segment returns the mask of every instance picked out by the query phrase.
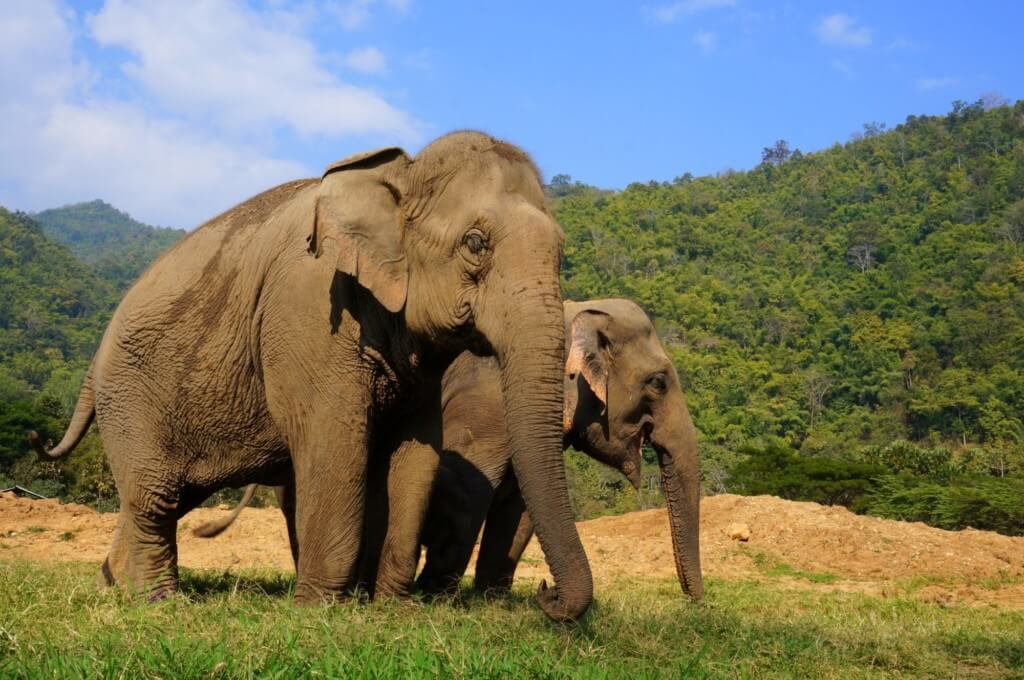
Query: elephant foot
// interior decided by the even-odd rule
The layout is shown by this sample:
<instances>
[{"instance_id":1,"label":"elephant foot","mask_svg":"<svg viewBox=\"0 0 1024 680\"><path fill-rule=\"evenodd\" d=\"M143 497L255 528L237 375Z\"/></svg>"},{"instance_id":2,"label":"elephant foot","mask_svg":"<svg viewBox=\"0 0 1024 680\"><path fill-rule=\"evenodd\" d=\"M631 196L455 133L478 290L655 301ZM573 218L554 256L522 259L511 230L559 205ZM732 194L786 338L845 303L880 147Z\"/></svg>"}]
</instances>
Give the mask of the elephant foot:
<instances>
[{"instance_id":1,"label":"elephant foot","mask_svg":"<svg viewBox=\"0 0 1024 680\"><path fill-rule=\"evenodd\" d=\"M135 587L131 579L117 576L116 574L125 572L112 569L109 556L103 561L95 581L98 587L104 588L117 587L132 595L145 598L147 603L156 603L173 597L178 591L177 578L170 579L163 583L146 587Z\"/></svg>"},{"instance_id":2,"label":"elephant foot","mask_svg":"<svg viewBox=\"0 0 1024 680\"><path fill-rule=\"evenodd\" d=\"M500 580L480 582L474 583L474 590L478 593L490 597L503 597L508 596L511 592L511 580L500 579Z\"/></svg>"},{"instance_id":3,"label":"elephant foot","mask_svg":"<svg viewBox=\"0 0 1024 680\"><path fill-rule=\"evenodd\" d=\"M458 577L440 576L423 573L417 581L416 585L419 593L427 597L433 598L454 596L458 593L460 580Z\"/></svg>"},{"instance_id":4,"label":"elephant foot","mask_svg":"<svg viewBox=\"0 0 1024 680\"><path fill-rule=\"evenodd\" d=\"M177 588L166 586L158 587L150 591L146 601L150 604L152 604L163 601L172 597L177 593Z\"/></svg>"},{"instance_id":5,"label":"elephant foot","mask_svg":"<svg viewBox=\"0 0 1024 680\"><path fill-rule=\"evenodd\" d=\"M297 583L294 591L293 600L295 604L306 606L330 605L349 601L354 597L359 598L358 591L329 588L306 583Z\"/></svg>"},{"instance_id":6,"label":"elephant foot","mask_svg":"<svg viewBox=\"0 0 1024 680\"><path fill-rule=\"evenodd\" d=\"M397 599L406 600L410 599L412 588L406 584L401 584L389 583L380 579L377 584L372 595L374 600L391 599Z\"/></svg>"}]
</instances>

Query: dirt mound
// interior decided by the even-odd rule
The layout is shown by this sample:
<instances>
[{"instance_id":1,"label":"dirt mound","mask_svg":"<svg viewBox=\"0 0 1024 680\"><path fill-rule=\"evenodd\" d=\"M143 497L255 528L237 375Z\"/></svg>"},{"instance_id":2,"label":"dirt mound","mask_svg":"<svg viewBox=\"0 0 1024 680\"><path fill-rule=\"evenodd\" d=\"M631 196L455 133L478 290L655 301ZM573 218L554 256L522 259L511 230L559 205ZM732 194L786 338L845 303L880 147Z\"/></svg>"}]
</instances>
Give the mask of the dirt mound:
<instances>
[{"instance_id":1,"label":"dirt mound","mask_svg":"<svg viewBox=\"0 0 1024 680\"><path fill-rule=\"evenodd\" d=\"M722 495L702 499L701 536L702 567L706 576L728 579L778 580L794 587L857 591L883 596L906 594L947 605L965 603L1024 608L1024 539L977 530L947 531L925 525L857 515L844 508L784 500L775 497ZM581 522L579 529L597 578L638 577L675 578L666 510L657 509ZM528 560L517 573L530 577L548 573L535 540L523 557ZM733 540L735 524L749 531L749 540Z\"/></svg>"},{"instance_id":2,"label":"dirt mound","mask_svg":"<svg viewBox=\"0 0 1024 680\"><path fill-rule=\"evenodd\" d=\"M702 500L701 532L703 569L707 576L728 579L776 580L791 587L860 591L882 596L909 594L946 605L964 603L1024 608L1024 540L982 531L951 532L925 526L856 515L843 508L787 501L772 497L720 495ZM102 561L108 548L118 515L96 513L85 506L0 497L0 559ZM658 509L582 522L578 526L598 584L619 578L675 578L666 512ZM190 527L225 514L226 508L193 510L179 525L179 562L186 567L219 569L265 567L292 569L284 522L276 509L248 509L224 535L215 539L193 538ZM536 541L528 549L517 575L531 580L549 576ZM730 538L750 533L746 541Z\"/></svg>"}]
</instances>

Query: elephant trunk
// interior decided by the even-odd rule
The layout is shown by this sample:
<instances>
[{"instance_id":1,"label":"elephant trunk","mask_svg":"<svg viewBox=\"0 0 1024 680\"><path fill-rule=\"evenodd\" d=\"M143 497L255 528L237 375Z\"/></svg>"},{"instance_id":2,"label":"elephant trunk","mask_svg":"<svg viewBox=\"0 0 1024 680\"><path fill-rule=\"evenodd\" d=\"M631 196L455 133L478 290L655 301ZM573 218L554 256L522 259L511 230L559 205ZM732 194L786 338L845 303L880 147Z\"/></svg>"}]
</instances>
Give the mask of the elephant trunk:
<instances>
[{"instance_id":1,"label":"elephant trunk","mask_svg":"<svg viewBox=\"0 0 1024 680\"><path fill-rule=\"evenodd\" d=\"M683 592L698 602L703 596L703 585L700 561L699 536L700 489L698 452L695 429L681 395L666 404L664 423L658 421L652 434L651 443L658 455L670 526L676 570Z\"/></svg>"},{"instance_id":2,"label":"elephant trunk","mask_svg":"<svg viewBox=\"0 0 1024 680\"><path fill-rule=\"evenodd\" d=\"M540 603L546 614L554 620L574 620L582 616L591 602L593 591L592 576L572 515L563 458L561 413L563 378L563 340L561 332L554 338L550 332L547 336L522 344L520 350L501 359L503 392L505 398L507 426L512 453L512 463L524 500L557 586L551 590L541 583ZM556 325L560 327L562 322L559 312Z\"/></svg>"},{"instance_id":3,"label":"elephant trunk","mask_svg":"<svg viewBox=\"0 0 1024 680\"><path fill-rule=\"evenodd\" d=\"M556 584L552 589L542 582L538 595L541 608L551 619L570 622L583 615L592 601L593 583L589 565L573 518L565 472L562 444L562 420L564 357L564 319L557 281L555 277L548 289L527 289L510 286L507 311L499 323L505 328L496 336L506 340L493 344L499 362L512 464L528 511ZM550 271L536 274L531 279L539 281L552 279Z\"/></svg>"}]
</instances>

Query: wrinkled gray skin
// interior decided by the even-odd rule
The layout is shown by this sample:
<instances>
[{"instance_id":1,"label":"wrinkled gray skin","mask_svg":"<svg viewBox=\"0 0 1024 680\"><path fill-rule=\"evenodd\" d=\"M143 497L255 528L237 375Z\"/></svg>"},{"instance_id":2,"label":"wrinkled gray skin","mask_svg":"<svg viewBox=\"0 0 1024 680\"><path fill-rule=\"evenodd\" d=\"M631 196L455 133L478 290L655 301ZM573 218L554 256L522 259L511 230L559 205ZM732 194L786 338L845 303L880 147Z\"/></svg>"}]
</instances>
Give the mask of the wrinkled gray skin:
<instances>
[{"instance_id":1,"label":"wrinkled gray skin","mask_svg":"<svg viewBox=\"0 0 1024 680\"><path fill-rule=\"evenodd\" d=\"M564 443L622 472L636 488L640 485L641 445L649 441L658 454L668 509L677 572L683 592L699 601L703 593L699 548L699 462L695 431L675 372L648 317L635 303L621 298L564 304L567 344L563 417ZM509 590L519 560L534 531L516 476L504 421L505 405L496 361L464 353L451 365L443 379L444 450L422 536L428 555L417 585L426 593L453 592L466 570L482 524L484 531L477 563L475 587L482 590ZM252 496L251 486L237 508L224 519L196 528L197 535L216 536L229 525Z\"/></svg>"},{"instance_id":2,"label":"wrinkled gray skin","mask_svg":"<svg viewBox=\"0 0 1024 680\"><path fill-rule=\"evenodd\" d=\"M280 485L297 563L296 601L319 601L343 595L355 584L358 553L367 520L388 528L380 543L376 594L403 595L413 586L422 523L438 463L441 440L441 377L452 360L465 348L494 353L499 366L513 460L558 587L541 591L541 608L554 619L577 619L593 597L591 574L572 519L561 452L563 322L558 277L562 232L546 210L538 172L523 151L485 135L465 131L438 139L413 159L395 147L357 155L330 166L321 179L293 181L262 193L204 224L159 259L130 290L115 313L87 375L69 429L57 447L43 446L32 433L33 446L44 459L57 460L74 448L95 416L122 502L118 528L103 569L106 582L123 584L157 599L177 589L176 521L219 488L255 483Z\"/></svg>"},{"instance_id":3,"label":"wrinkled gray skin","mask_svg":"<svg viewBox=\"0 0 1024 680\"><path fill-rule=\"evenodd\" d=\"M638 306L628 300L612 299L565 304L567 350L564 425L564 443L622 472L635 487L639 486L642 442L649 441L658 455L667 503L677 572L683 591L696 600L703 594L699 552L699 466L695 432L673 365L665 353L650 320ZM490 359L461 354L444 377L444 451L422 539L428 555L417 585L428 594L455 590L466 569L480 528L484 526L476 569L475 588L483 590L509 590L519 558L533 534L533 525L521 494L502 421L504 406L497 365Z\"/></svg>"}]
</instances>

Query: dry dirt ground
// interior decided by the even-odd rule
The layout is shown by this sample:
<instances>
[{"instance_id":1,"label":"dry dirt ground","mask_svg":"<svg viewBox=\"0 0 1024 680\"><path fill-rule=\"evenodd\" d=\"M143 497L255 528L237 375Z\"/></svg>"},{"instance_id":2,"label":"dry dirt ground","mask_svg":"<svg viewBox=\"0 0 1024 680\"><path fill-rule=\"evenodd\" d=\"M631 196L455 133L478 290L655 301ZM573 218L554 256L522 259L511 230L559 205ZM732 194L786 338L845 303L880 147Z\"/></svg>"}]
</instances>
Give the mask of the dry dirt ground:
<instances>
[{"instance_id":1,"label":"dry dirt ground","mask_svg":"<svg viewBox=\"0 0 1024 680\"><path fill-rule=\"evenodd\" d=\"M701 538L704 575L719 579L773 581L784 587L865 592L880 597L907 595L947 606L964 605L1024 609L1024 540L983 531L945 531L927 526L855 515L843 508L771 498L724 495L705 498L702 503ZM11 498L0 496L0 559L102 561L111 540L117 514L101 514L79 505ZM599 585L620 578L675 578L666 511L657 509L581 522L578 526ZM194 510L179 525L179 563L185 567L230 570L263 567L292 569L284 523L277 509L249 507L229 530L216 539L196 539L188 528L226 513L226 508ZM516 576L536 581L548 575L536 540L527 550ZM749 540L741 541L729 536L749 529Z\"/></svg>"}]
</instances>

